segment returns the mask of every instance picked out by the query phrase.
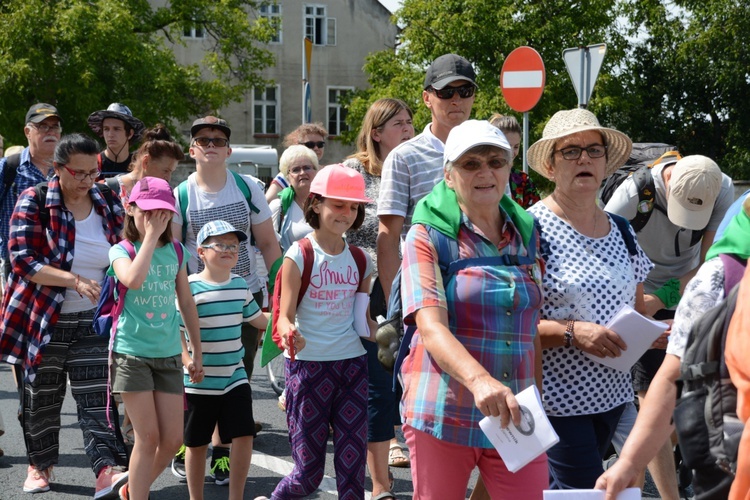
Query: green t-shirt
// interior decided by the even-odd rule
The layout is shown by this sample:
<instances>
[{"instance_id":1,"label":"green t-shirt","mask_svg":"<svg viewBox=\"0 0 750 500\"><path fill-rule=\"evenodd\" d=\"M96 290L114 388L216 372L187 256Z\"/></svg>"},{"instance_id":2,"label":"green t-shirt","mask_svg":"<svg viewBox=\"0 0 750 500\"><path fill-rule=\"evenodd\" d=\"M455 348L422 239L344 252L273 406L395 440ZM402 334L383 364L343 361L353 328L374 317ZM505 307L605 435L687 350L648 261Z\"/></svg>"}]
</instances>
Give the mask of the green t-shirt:
<instances>
[{"instance_id":1,"label":"green t-shirt","mask_svg":"<svg viewBox=\"0 0 750 500\"><path fill-rule=\"evenodd\" d=\"M169 244L155 249L146 280L139 289L129 289L125 297L125 305L118 322L113 351L118 353L151 358L164 358L179 355L182 350L179 329L180 321L176 306L176 279L179 262L174 246ZM120 258L130 258L126 249L120 245L114 245L109 252L110 264ZM183 267L191 256L183 245ZM115 277L114 271L111 264L107 274ZM140 241L134 244L137 253L141 246Z\"/></svg>"}]
</instances>

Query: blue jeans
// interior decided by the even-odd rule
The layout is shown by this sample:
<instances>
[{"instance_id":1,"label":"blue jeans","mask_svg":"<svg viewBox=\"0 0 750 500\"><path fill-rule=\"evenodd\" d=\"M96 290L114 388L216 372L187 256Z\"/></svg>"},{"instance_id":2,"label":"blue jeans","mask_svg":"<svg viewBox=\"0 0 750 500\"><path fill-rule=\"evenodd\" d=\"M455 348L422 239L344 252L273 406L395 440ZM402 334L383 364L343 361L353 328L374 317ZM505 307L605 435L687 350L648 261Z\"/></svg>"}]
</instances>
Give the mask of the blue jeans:
<instances>
[{"instance_id":1,"label":"blue jeans","mask_svg":"<svg viewBox=\"0 0 750 500\"><path fill-rule=\"evenodd\" d=\"M597 479L603 472L602 461L616 429L625 405L620 405L606 412L596 414L562 417L552 416L548 418L560 439L559 443L547 451L550 477L550 489L593 489Z\"/></svg>"}]
</instances>

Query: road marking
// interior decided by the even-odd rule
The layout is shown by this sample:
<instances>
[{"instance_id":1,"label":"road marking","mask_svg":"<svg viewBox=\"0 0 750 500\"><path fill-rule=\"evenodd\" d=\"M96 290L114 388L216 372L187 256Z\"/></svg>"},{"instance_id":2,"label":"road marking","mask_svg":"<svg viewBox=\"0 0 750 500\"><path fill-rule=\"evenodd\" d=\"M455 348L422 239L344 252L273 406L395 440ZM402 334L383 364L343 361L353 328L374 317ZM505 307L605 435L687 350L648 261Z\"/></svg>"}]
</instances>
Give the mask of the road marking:
<instances>
[{"instance_id":1,"label":"road marking","mask_svg":"<svg viewBox=\"0 0 750 500\"><path fill-rule=\"evenodd\" d=\"M287 476L293 470L294 463L254 450L252 458L252 465L261 467L282 476ZM338 496L335 478L324 475L318 490L334 496ZM371 500L371 493L366 491L364 496L365 500Z\"/></svg>"}]
</instances>

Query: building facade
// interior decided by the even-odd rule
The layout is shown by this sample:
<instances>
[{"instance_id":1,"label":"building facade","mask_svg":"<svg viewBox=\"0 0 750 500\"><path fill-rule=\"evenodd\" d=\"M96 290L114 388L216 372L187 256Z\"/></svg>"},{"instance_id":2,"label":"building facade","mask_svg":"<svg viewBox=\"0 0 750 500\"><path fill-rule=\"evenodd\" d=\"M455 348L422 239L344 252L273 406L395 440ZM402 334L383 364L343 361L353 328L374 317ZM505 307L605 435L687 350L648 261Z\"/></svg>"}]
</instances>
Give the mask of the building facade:
<instances>
[{"instance_id":1,"label":"building facade","mask_svg":"<svg viewBox=\"0 0 750 500\"><path fill-rule=\"evenodd\" d=\"M280 28L274 40L265 47L275 55L276 65L264 71L262 76L274 82L264 88L256 88L241 102L232 104L218 112L232 127L232 143L269 145L283 153L282 139L303 121L303 65L304 37L313 41L308 79L310 86L309 97L311 122L322 122L329 133L323 164L337 162L353 152L353 145L345 145L337 138L345 126L346 109L337 101L342 94L354 88L365 88L368 84L363 68L368 53L395 48L398 29L391 21L391 13L377 0L278 0L276 4L267 6L249 15L281 18ZM203 32L194 29L185 31L185 46L176 45L174 49L178 62L186 64L201 61L208 43ZM183 129L189 134L189 124L184 124Z\"/></svg>"}]
</instances>

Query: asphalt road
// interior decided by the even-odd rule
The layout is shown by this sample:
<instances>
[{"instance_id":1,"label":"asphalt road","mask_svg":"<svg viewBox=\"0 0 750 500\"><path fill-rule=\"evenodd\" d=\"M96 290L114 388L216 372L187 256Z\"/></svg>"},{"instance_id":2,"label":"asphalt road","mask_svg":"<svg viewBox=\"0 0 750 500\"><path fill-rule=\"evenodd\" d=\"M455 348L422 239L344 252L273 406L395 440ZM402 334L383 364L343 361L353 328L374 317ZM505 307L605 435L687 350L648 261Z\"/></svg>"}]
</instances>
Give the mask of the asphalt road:
<instances>
[{"instance_id":1,"label":"asphalt road","mask_svg":"<svg viewBox=\"0 0 750 500\"><path fill-rule=\"evenodd\" d=\"M285 414L278 408L276 396L269 385L265 370L256 366L252 381L255 418L264 425L255 441L253 463L248 475L244 498L251 500L260 495L269 496L281 478L292 466ZM54 471L56 479L51 485L51 492L33 495L34 500L66 500L93 498L95 478L83 449L82 435L78 426L74 401L68 390L62 412L61 449L59 462ZM32 495L23 492L22 487L28 464L20 428L16 418L18 400L9 365L0 362L0 412L5 423L6 433L0 439L0 446L6 454L0 458L0 500L32 499ZM167 468L152 487L151 499L156 500L183 500L189 498L186 483L179 481ZM333 460L333 447L329 440L326 475L320 489L310 499L336 499ZM405 499L412 497L410 470L391 468L396 479L394 490L398 497ZM204 488L206 500L226 500L229 486L218 486L208 481ZM372 486L367 478L367 487Z\"/></svg>"},{"instance_id":2,"label":"asphalt road","mask_svg":"<svg viewBox=\"0 0 750 500\"><path fill-rule=\"evenodd\" d=\"M285 414L278 408L276 395L270 387L265 370L256 365L252 381L255 418L264 425L255 441L253 462L248 475L244 498L251 500L260 495L269 496L279 481L292 467ZM54 472L56 480L51 482L51 492L34 495L35 500L70 500L93 497L95 479L82 445L82 435L78 426L74 401L69 391L63 404L60 461ZM5 434L0 439L0 446L5 454L0 459L0 500L29 500L33 496L22 491L23 482L26 476L27 463L21 431L16 418L17 406L17 395L9 365L0 363L0 412L5 423ZM152 486L151 500L181 500L189 498L186 483L173 476L170 470L166 469ZM332 444L329 440L326 470L326 475L319 490L308 498L317 499L337 499L335 487ZM395 478L394 493L401 499L411 498L413 493L409 469L390 468ZM225 500L228 494L228 486L216 486L207 475L204 493L206 500ZM657 497L653 483L647 481L643 499ZM477 475L475 471L471 483L472 487ZM368 476L366 486L370 488L371 484ZM366 500L371 499L368 492Z\"/></svg>"}]
</instances>

